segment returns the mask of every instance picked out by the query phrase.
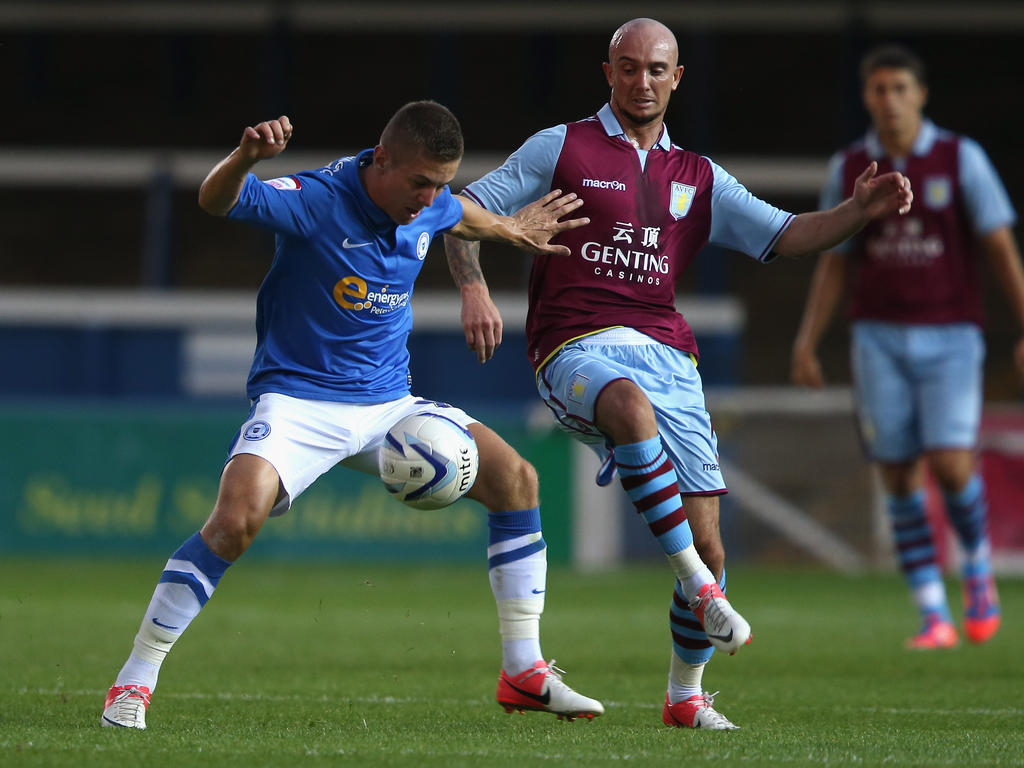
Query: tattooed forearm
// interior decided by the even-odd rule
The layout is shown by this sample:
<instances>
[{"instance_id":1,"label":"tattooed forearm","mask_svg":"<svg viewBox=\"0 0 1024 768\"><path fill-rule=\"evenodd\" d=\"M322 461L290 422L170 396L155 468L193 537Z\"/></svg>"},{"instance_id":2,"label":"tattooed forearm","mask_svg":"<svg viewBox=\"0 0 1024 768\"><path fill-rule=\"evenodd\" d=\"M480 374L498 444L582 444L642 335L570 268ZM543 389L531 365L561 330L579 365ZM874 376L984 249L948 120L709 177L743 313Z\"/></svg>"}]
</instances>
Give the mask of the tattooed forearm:
<instances>
[{"instance_id":1,"label":"tattooed forearm","mask_svg":"<svg viewBox=\"0 0 1024 768\"><path fill-rule=\"evenodd\" d=\"M484 283L484 278L479 262L480 246L479 241L466 241L446 234L444 238L448 266L455 283L459 287L473 283Z\"/></svg>"}]
</instances>

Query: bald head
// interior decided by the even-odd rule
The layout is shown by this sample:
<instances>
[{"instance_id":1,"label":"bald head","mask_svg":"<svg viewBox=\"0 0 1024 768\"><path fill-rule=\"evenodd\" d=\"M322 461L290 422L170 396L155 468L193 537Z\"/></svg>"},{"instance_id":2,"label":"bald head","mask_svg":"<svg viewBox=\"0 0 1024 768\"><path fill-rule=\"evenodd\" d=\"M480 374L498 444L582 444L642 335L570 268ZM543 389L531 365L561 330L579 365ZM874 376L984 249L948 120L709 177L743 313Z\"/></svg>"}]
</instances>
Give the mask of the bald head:
<instances>
[{"instance_id":1,"label":"bald head","mask_svg":"<svg viewBox=\"0 0 1024 768\"><path fill-rule=\"evenodd\" d=\"M625 133L643 149L648 149L660 135L663 117L671 95L678 85L683 69L678 63L678 48L674 34L660 22L647 18L638 18L623 24L612 36L609 47L609 58L603 67L611 92L610 105Z\"/></svg>"},{"instance_id":2,"label":"bald head","mask_svg":"<svg viewBox=\"0 0 1024 768\"><path fill-rule=\"evenodd\" d=\"M671 30L662 23L650 18L639 18L628 21L618 28L612 36L609 46L609 62L614 63L617 56L621 50L638 44L647 49L657 49L666 60L670 62L670 66L675 66L678 59L678 48L675 36Z\"/></svg>"}]
</instances>

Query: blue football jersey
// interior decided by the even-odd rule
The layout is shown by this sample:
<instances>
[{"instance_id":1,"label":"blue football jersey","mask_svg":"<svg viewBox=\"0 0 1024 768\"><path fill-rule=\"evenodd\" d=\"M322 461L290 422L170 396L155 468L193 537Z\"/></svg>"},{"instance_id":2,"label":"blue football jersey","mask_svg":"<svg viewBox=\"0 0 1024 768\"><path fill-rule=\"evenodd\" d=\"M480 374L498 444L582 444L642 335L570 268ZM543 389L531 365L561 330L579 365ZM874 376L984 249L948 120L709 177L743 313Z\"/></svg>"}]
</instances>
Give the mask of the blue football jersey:
<instances>
[{"instance_id":1,"label":"blue football jersey","mask_svg":"<svg viewBox=\"0 0 1024 768\"><path fill-rule=\"evenodd\" d=\"M359 166L372 162L372 149L353 157L344 157L325 167L263 182L250 173L228 217L264 226L277 234L273 263L259 290L256 315L257 343L246 391L250 399L271 391L305 399L372 403L393 400L409 393L407 338L412 326L411 295L431 241L437 232L448 230L462 218L462 207L447 188L409 224L398 226L368 195L358 175Z\"/></svg>"}]
</instances>

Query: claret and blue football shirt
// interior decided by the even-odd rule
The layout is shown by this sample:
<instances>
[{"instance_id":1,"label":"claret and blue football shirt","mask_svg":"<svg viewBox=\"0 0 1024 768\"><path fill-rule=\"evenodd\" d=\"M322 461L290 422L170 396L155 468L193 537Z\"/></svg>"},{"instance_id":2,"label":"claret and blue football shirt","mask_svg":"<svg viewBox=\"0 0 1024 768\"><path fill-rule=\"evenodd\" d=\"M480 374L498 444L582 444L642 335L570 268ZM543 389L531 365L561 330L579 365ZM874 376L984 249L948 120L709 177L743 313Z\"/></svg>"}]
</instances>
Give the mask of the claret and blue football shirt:
<instances>
[{"instance_id":1,"label":"claret and blue football shirt","mask_svg":"<svg viewBox=\"0 0 1024 768\"><path fill-rule=\"evenodd\" d=\"M274 261L258 292L256 317L257 345L246 389L250 399L271 391L301 398L346 402L386 402L409 393L407 338L412 326L411 295L434 234L452 228L462 217L462 207L447 188L409 224L399 226L370 199L359 177L359 167L372 162L372 149L355 156L342 158L327 166L264 182L249 173L229 218L256 223L277 233Z\"/></svg>"},{"instance_id":2,"label":"claret and blue football shirt","mask_svg":"<svg viewBox=\"0 0 1024 768\"><path fill-rule=\"evenodd\" d=\"M941 128L925 118L907 158L888 158L874 130L831 158L828 179L821 196L822 208L830 207L852 193L857 176L870 161L878 161L878 174L899 170L910 180L915 198L911 211L905 216L891 215L868 224L860 233L831 250L846 254L851 294L849 312L852 319L929 325L966 322L982 325L984 316L979 268L985 250L978 247L978 238L1017 222L1015 212L999 176L983 149L974 140Z\"/></svg>"},{"instance_id":3,"label":"claret and blue football shirt","mask_svg":"<svg viewBox=\"0 0 1024 768\"><path fill-rule=\"evenodd\" d=\"M551 241L569 247L571 256L535 255L530 280L530 305L526 328L529 359L537 370L568 341L614 326L632 327L661 342L697 356L698 348L691 329L675 308L675 281L708 242L742 252L762 261L772 260L774 247L794 216L755 197L733 177L707 158L673 145L666 128L652 150L641 150L628 141L610 106L606 104L595 116L536 133L499 168L466 187L465 194L492 212L506 214L554 189L578 193L584 204L573 215L590 217L591 224L561 233Z\"/></svg>"}]
</instances>

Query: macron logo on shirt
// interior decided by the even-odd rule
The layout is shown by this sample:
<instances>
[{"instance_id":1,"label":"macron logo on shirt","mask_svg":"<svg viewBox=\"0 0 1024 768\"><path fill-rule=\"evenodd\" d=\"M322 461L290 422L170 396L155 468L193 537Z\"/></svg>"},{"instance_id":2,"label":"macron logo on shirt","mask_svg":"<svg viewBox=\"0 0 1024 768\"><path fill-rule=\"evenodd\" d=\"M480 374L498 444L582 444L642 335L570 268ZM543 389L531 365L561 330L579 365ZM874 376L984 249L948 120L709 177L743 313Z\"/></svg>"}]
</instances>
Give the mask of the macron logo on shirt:
<instances>
[{"instance_id":1,"label":"macron logo on shirt","mask_svg":"<svg viewBox=\"0 0 1024 768\"><path fill-rule=\"evenodd\" d=\"M627 188L625 183L617 180L600 180L584 178L582 181L582 186L603 189L609 189L617 191L626 191Z\"/></svg>"}]
</instances>

